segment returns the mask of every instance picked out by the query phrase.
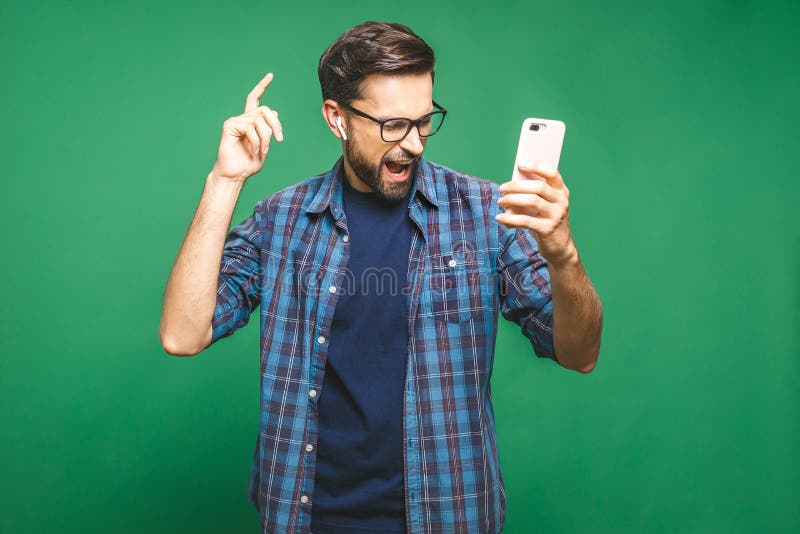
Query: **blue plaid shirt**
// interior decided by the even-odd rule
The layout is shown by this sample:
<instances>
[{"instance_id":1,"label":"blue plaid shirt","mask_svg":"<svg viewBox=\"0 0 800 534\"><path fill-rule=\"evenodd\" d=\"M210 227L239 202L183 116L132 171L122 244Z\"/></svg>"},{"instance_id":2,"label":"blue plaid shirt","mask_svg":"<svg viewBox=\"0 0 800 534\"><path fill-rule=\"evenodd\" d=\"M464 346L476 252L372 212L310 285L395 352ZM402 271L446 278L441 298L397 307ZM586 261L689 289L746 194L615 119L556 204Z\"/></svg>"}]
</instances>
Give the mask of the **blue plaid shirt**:
<instances>
[{"instance_id":1,"label":"blue plaid shirt","mask_svg":"<svg viewBox=\"0 0 800 534\"><path fill-rule=\"evenodd\" d=\"M506 512L506 496L499 463L490 382L499 313L520 326L537 356L555 359L552 337L552 304L549 271L530 230L509 228L497 222L499 185L419 158L407 212L414 226L407 273L408 337L403 424L406 521L409 533L496 533L502 530ZM259 433L246 495L260 513L264 532L308 533L313 511L317 431L317 403L321 396L330 328L350 252L348 229L342 206L343 165L341 157L330 170L279 191L258 202L252 215L230 230L226 240L219 275L212 343L247 324L252 312L260 305L261 416Z\"/></svg>"}]
</instances>

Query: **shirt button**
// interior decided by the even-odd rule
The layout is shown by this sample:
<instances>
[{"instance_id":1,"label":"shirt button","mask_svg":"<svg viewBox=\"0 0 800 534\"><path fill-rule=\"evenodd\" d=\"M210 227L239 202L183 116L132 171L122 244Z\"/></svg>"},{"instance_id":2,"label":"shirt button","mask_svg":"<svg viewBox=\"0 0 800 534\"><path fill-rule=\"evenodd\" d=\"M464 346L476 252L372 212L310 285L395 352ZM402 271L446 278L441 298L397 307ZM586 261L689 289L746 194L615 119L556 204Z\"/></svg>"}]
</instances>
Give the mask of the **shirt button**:
<instances>
[{"instance_id":1,"label":"shirt button","mask_svg":"<svg viewBox=\"0 0 800 534\"><path fill-rule=\"evenodd\" d=\"M457 261L455 259L451 259L448 263L449 266L451 267L455 267L457 265Z\"/></svg>"},{"instance_id":2,"label":"shirt button","mask_svg":"<svg viewBox=\"0 0 800 534\"><path fill-rule=\"evenodd\" d=\"M307 503L309 499L308 498L306 495L302 495L300 499L302 503Z\"/></svg>"},{"instance_id":3,"label":"shirt button","mask_svg":"<svg viewBox=\"0 0 800 534\"><path fill-rule=\"evenodd\" d=\"M316 397L317 393L316 390L313 389L309 391L309 396L313 398Z\"/></svg>"},{"instance_id":4,"label":"shirt button","mask_svg":"<svg viewBox=\"0 0 800 534\"><path fill-rule=\"evenodd\" d=\"M331 285L329 289L330 294L331 293L335 293L336 291L336 287L335 285Z\"/></svg>"},{"instance_id":5,"label":"shirt button","mask_svg":"<svg viewBox=\"0 0 800 534\"><path fill-rule=\"evenodd\" d=\"M308 443L309 444L306 444L305 449L308 453L309 452L313 451L313 444Z\"/></svg>"},{"instance_id":6,"label":"shirt button","mask_svg":"<svg viewBox=\"0 0 800 534\"><path fill-rule=\"evenodd\" d=\"M321 334L318 338L318 343L320 344L324 344L326 340L327 339L323 336Z\"/></svg>"},{"instance_id":7,"label":"shirt button","mask_svg":"<svg viewBox=\"0 0 800 534\"><path fill-rule=\"evenodd\" d=\"M350 241L349 235L345 234L342 239L346 243Z\"/></svg>"}]
</instances>

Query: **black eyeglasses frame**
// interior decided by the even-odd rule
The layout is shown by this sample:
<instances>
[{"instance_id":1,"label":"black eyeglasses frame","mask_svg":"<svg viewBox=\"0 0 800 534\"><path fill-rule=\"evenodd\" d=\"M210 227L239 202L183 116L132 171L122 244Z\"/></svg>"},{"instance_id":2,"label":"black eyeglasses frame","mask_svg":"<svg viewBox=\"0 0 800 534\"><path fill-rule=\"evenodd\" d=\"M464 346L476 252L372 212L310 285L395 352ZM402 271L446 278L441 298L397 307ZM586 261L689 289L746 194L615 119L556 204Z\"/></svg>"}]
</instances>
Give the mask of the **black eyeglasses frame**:
<instances>
[{"instance_id":1,"label":"black eyeglasses frame","mask_svg":"<svg viewBox=\"0 0 800 534\"><path fill-rule=\"evenodd\" d=\"M415 120L404 117L395 117L384 119L378 119L345 103L340 103L340 105L357 115L370 120L380 125L381 139L385 142L397 143L402 141L410 132L412 127L416 126L419 136L425 138L433 135L440 130L448 111L434 101L432 101L433 105L436 109ZM384 124L396 120L404 120L410 122L407 129L403 136L396 140L388 141L384 135ZM424 136L420 130L421 123L436 114L442 114L442 121L435 130Z\"/></svg>"}]
</instances>

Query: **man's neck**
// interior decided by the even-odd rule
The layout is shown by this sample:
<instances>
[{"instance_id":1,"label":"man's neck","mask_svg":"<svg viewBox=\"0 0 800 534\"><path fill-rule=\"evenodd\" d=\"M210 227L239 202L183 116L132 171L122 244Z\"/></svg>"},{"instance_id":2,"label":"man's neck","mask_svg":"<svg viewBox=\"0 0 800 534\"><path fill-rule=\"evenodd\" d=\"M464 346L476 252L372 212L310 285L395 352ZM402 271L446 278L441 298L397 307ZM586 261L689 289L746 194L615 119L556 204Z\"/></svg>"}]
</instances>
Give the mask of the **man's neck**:
<instances>
[{"instance_id":1,"label":"man's neck","mask_svg":"<svg viewBox=\"0 0 800 534\"><path fill-rule=\"evenodd\" d=\"M369 192L373 192L372 189L358 178L356 176L354 172L350 166L346 158L344 158L344 173L345 179L350 186L354 189L358 191L367 193Z\"/></svg>"}]
</instances>

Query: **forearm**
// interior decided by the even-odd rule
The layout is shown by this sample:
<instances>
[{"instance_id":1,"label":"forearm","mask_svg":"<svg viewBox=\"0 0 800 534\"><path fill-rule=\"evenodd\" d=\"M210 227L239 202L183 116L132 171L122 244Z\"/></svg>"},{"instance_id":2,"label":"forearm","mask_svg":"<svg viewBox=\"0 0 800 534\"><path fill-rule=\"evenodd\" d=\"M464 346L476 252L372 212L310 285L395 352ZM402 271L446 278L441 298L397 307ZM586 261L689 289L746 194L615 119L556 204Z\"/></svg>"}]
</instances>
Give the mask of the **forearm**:
<instances>
[{"instance_id":1,"label":"forearm","mask_svg":"<svg viewBox=\"0 0 800 534\"><path fill-rule=\"evenodd\" d=\"M201 199L174 263L165 290L159 336L163 347L169 354L182 355L196 354L211 342L211 323L216 302L216 294L220 265L226 237L234 210L243 182L218 178L212 171L207 178Z\"/></svg>"},{"instance_id":2,"label":"forearm","mask_svg":"<svg viewBox=\"0 0 800 534\"><path fill-rule=\"evenodd\" d=\"M599 356L603 318L601 302L582 265L577 251L574 247L565 261L548 265L551 281L553 308L553 330L555 354L560 364L564 367L584 373L592 371Z\"/></svg>"}]
</instances>

